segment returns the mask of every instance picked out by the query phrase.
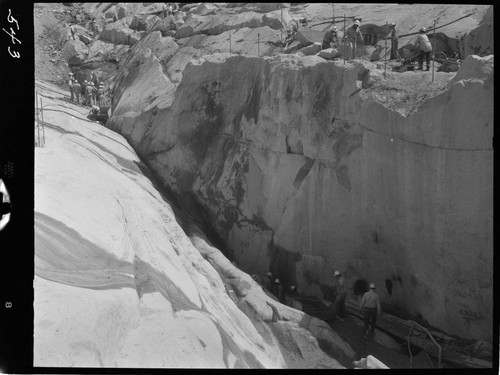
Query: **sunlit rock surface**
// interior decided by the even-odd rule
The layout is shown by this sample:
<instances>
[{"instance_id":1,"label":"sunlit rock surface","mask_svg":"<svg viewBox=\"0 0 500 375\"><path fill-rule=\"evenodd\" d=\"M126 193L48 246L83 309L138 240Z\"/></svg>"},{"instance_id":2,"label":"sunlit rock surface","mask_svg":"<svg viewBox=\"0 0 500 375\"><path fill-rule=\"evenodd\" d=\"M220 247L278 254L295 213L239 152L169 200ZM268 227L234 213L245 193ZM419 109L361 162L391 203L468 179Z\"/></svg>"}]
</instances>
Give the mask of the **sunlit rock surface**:
<instances>
[{"instance_id":1,"label":"sunlit rock surface","mask_svg":"<svg viewBox=\"0 0 500 375\"><path fill-rule=\"evenodd\" d=\"M46 142L44 148L35 148L35 234L34 367L147 367L283 368L287 367L342 368L337 359L347 363L353 359L355 353L326 323L280 304L268 297L249 275L235 268L206 238L196 225L176 216L171 205L150 179L151 171L142 163L123 137L85 118L84 108L63 101L64 92L46 84L38 83L37 88L48 108L57 108L44 112ZM228 284L237 292L238 300L233 302L225 289ZM280 319L273 324L270 302L279 310ZM319 346L327 347L328 356ZM188 234L180 227L185 224Z\"/></svg>"}]
</instances>

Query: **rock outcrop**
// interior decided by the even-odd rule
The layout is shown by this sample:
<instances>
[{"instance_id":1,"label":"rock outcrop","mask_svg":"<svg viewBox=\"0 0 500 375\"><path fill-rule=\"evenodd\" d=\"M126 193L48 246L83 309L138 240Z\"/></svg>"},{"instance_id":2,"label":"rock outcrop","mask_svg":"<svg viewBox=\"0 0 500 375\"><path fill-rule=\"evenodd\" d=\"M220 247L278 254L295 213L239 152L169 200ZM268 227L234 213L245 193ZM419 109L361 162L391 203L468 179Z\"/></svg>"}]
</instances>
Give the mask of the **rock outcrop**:
<instances>
[{"instance_id":1,"label":"rock outcrop","mask_svg":"<svg viewBox=\"0 0 500 375\"><path fill-rule=\"evenodd\" d=\"M331 269L345 269L351 281L366 278L378 284L384 307L426 320L433 325L465 337L491 340L492 304L492 141L493 119L492 58L469 57L464 66L483 66L484 79L474 79L464 70L456 74L460 79L418 100L402 88L400 94L384 91L381 71L368 62L328 62L316 56L276 56L272 58L241 57L223 54L209 56L187 65L173 101L166 101L157 96L142 104L124 92L142 92L143 78L129 63L128 74L139 78L120 85L114 114L108 125L123 134L166 185L185 199L186 204L202 207L214 229L239 262L246 265L247 272L262 272L270 268L285 285L298 285L307 293L321 297L331 282ZM153 69L155 58L144 62L140 69ZM129 108L146 108L140 115L124 109ZM402 75L402 84L411 88L413 84ZM162 73L156 68L154 81L158 83ZM437 73L438 79L449 79L447 73ZM406 107L413 99L414 108Z\"/></svg>"}]
</instances>

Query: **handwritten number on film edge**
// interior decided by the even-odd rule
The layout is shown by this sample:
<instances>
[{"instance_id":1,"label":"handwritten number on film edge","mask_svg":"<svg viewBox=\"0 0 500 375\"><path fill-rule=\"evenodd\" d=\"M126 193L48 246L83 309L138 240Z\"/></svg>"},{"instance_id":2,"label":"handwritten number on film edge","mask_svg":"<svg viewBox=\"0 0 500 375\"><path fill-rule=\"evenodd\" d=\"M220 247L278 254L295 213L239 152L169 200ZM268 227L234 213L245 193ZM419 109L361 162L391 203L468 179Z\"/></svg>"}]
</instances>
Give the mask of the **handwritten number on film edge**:
<instances>
[{"instance_id":1,"label":"handwritten number on film edge","mask_svg":"<svg viewBox=\"0 0 500 375\"><path fill-rule=\"evenodd\" d=\"M12 44L16 44L16 40L21 45L21 41L13 35L17 35L16 34L12 27L10 27L10 34L7 30L3 29L4 32L11 37L11 40ZM12 24L13 23L17 24L16 25L17 30L19 31L19 26L18 21L11 15L11 11L9 8L9 13L7 17L7 21ZM11 52L13 51L10 50L10 46L8 46L7 49L12 58L20 58L20 53L16 51Z\"/></svg>"}]
</instances>

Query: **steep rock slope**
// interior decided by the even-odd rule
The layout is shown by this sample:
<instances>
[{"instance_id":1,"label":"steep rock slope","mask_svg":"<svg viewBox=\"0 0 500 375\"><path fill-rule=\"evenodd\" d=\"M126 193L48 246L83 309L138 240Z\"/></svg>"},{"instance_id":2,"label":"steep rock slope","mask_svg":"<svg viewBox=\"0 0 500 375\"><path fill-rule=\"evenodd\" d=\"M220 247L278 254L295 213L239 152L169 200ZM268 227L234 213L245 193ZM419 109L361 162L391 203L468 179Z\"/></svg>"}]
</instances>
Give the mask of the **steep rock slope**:
<instances>
[{"instance_id":1,"label":"steep rock slope","mask_svg":"<svg viewBox=\"0 0 500 375\"><path fill-rule=\"evenodd\" d=\"M322 321L278 303L268 297L249 275L235 268L205 237L195 224L176 216L173 208L148 177L151 173L121 136L85 118L82 107L62 101L65 92L38 81L37 88L47 108L44 114L46 142L44 148L35 148L35 238L34 365L56 367L183 367L272 368L295 367L343 368L335 358L345 363L352 361L354 354L351 348ZM280 314L273 323L273 311L270 302ZM236 296L226 293L226 285L236 291ZM320 349L320 345L328 349L330 356ZM189 229L189 238L180 225Z\"/></svg>"},{"instance_id":2,"label":"steep rock slope","mask_svg":"<svg viewBox=\"0 0 500 375\"><path fill-rule=\"evenodd\" d=\"M316 56L306 57L279 55L271 58L213 55L187 65L173 100L154 95L155 86L140 90L144 77L138 72L148 70L152 83L165 78L157 57L145 46L143 52L122 67L122 80L117 83L116 107L108 126L121 132L161 179L192 206L202 206L218 234L248 272L264 272L270 268L286 285L297 285L306 292L325 298L332 283L331 270L345 269L351 282L363 278L377 283L385 307L424 320L449 332L472 338L491 340L492 307L493 91L493 57L470 56L453 81L447 73L437 74L437 85L411 92L412 88L429 81L430 75L415 76L413 72L383 79L381 71L369 62L327 62ZM149 98L147 106L125 94L135 92Z\"/></svg>"}]
</instances>

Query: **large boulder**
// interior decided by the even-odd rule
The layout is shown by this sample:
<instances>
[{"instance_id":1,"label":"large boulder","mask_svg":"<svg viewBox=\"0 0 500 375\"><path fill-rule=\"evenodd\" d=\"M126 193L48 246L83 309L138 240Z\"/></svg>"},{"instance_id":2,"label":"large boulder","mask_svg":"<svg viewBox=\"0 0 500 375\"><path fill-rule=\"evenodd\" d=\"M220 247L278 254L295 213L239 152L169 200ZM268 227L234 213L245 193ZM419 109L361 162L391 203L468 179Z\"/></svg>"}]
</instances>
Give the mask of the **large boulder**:
<instances>
[{"instance_id":1,"label":"large boulder","mask_svg":"<svg viewBox=\"0 0 500 375\"><path fill-rule=\"evenodd\" d=\"M101 40L96 40L90 44L89 49L89 53L86 61L93 62L102 62L106 61L113 60L119 61L120 59L116 56L122 56L129 50L130 46L126 45L117 45L110 43L105 42Z\"/></svg>"},{"instance_id":2,"label":"large boulder","mask_svg":"<svg viewBox=\"0 0 500 375\"><path fill-rule=\"evenodd\" d=\"M164 37L165 36L166 36L169 31L175 31L177 28L176 22L174 17L170 16L167 16L167 17L159 19L154 25L151 29L151 31L160 31Z\"/></svg>"},{"instance_id":3,"label":"large boulder","mask_svg":"<svg viewBox=\"0 0 500 375\"><path fill-rule=\"evenodd\" d=\"M304 56L314 55L321 51L321 43L317 42L314 43L299 50Z\"/></svg>"},{"instance_id":4,"label":"large boulder","mask_svg":"<svg viewBox=\"0 0 500 375\"><path fill-rule=\"evenodd\" d=\"M287 8L291 5L288 3L247 3L243 8L244 11L252 11L260 13L266 13L284 8Z\"/></svg>"},{"instance_id":5,"label":"large boulder","mask_svg":"<svg viewBox=\"0 0 500 375\"><path fill-rule=\"evenodd\" d=\"M153 15L134 15L131 22L129 27L134 30L139 31L145 31L149 30L157 23L161 20L159 16Z\"/></svg>"},{"instance_id":6,"label":"large boulder","mask_svg":"<svg viewBox=\"0 0 500 375\"><path fill-rule=\"evenodd\" d=\"M257 56L257 55L264 56L270 55L279 44L280 40L279 33L268 27L250 28L244 27L235 31L226 31L219 35L195 35L191 38L179 39L179 44L199 49L202 54L213 53L224 53L243 54Z\"/></svg>"},{"instance_id":7,"label":"large boulder","mask_svg":"<svg viewBox=\"0 0 500 375\"><path fill-rule=\"evenodd\" d=\"M336 58L339 58L341 55L338 50L339 49L331 48L321 50L321 47L320 50L317 54L319 56L327 60L332 60Z\"/></svg>"},{"instance_id":8,"label":"large boulder","mask_svg":"<svg viewBox=\"0 0 500 375\"><path fill-rule=\"evenodd\" d=\"M493 83L492 82L494 55L483 57L478 56L474 55L469 55L463 62L460 67L460 69L452 79L448 83L448 87L452 86L456 83L463 80L481 80L489 83Z\"/></svg>"},{"instance_id":9,"label":"large boulder","mask_svg":"<svg viewBox=\"0 0 500 375\"><path fill-rule=\"evenodd\" d=\"M190 9L191 14L202 15L213 15L219 8L216 4L210 3L200 3L199 5L194 7Z\"/></svg>"},{"instance_id":10,"label":"large boulder","mask_svg":"<svg viewBox=\"0 0 500 375\"><path fill-rule=\"evenodd\" d=\"M240 29L245 27L252 28L256 28L264 26L263 15L253 12L247 12L234 15L224 14L216 17L204 16L194 16L187 19L184 25L181 26L177 31L177 38L184 38L198 34L218 35L226 31L231 30Z\"/></svg>"},{"instance_id":11,"label":"large boulder","mask_svg":"<svg viewBox=\"0 0 500 375\"><path fill-rule=\"evenodd\" d=\"M112 6L104 12L103 11L104 18L114 21L118 19L118 11L116 5L114 5Z\"/></svg>"},{"instance_id":12,"label":"large boulder","mask_svg":"<svg viewBox=\"0 0 500 375\"><path fill-rule=\"evenodd\" d=\"M89 50L83 42L79 40L69 40L65 45L62 51L64 57L70 66L76 66L82 64L86 58L89 52Z\"/></svg>"},{"instance_id":13,"label":"large boulder","mask_svg":"<svg viewBox=\"0 0 500 375\"><path fill-rule=\"evenodd\" d=\"M134 32L129 26L131 23L133 18L134 17L130 16L109 24L108 24L103 31L99 36L99 39L108 42L115 44L126 44L131 45L135 44L138 39L138 33Z\"/></svg>"},{"instance_id":14,"label":"large boulder","mask_svg":"<svg viewBox=\"0 0 500 375\"><path fill-rule=\"evenodd\" d=\"M290 28L293 18L290 14L289 10L286 7L285 9L274 11L264 14L263 18L262 18L264 26L268 26L272 28L277 30L286 29Z\"/></svg>"},{"instance_id":15,"label":"large boulder","mask_svg":"<svg viewBox=\"0 0 500 375\"><path fill-rule=\"evenodd\" d=\"M322 32L305 27L299 27L299 28L296 34L296 38L303 46L307 46L314 43L315 42L322 42L324 34L324 32Z\"/></svg>"}]
</instances>

